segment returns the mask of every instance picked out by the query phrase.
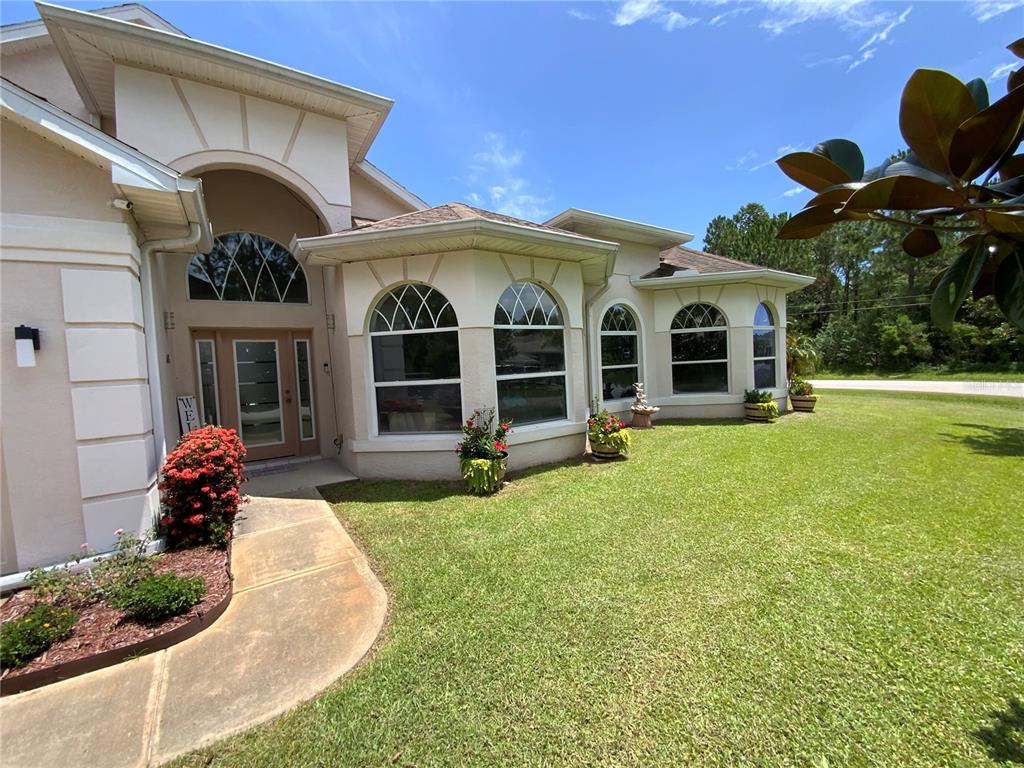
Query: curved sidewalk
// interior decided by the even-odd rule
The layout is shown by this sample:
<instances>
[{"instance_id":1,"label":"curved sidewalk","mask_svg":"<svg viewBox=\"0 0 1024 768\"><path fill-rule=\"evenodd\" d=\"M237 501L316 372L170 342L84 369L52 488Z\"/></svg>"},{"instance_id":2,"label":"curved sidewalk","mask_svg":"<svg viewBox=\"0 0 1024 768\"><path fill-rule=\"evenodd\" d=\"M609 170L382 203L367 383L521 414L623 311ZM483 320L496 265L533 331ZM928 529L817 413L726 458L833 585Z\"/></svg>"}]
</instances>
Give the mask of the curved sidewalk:
<instances>
[{"instance_id":1,"label":"curved sidewalk","mask_svg":"<svg viewBox=\"0 0 1024 768\"><path fill-rule=\"evenodd\" d=\"M362 554L316 489L305 489L281 498L254 497L240 516L231 554L235 593L227 610L212 626L192 638L163 651L62 682L0 700L0 763L7 768L51 765L154 766L272 718L317 694L356 665L371 648L386 619L387 594Z\"/></svg>"},{"instance_id":2,"label":"curved sidewalk","mask_svg":"<svg viewBox=\"0 0 1024 768\"><path fill-rule=\"evenodd\" d=\"M1024 398L1024 382L950 381L932 381L869 379L832 380L828 379L811 379L811 383L817 388L829 389L872 390L887 391L996 396Z\"/></svg>"}]
</instances>

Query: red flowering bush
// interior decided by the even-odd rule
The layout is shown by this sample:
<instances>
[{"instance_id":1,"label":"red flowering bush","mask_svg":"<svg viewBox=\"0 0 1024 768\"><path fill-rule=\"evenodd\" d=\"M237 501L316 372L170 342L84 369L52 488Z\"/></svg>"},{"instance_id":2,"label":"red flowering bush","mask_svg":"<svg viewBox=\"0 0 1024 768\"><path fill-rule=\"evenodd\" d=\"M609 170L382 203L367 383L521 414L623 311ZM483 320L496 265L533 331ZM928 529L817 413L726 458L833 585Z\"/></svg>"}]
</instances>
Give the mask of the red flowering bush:
<instances>
[{"instance_id":1,"label":"red flowering bush","mask_svg":"<svg viewBox=\"0 0 1024 768\"><path fill-rule=\"evenodd\" d=\"M246 451L235 430L211 426L206 426L192 431L182 437L175 450L168 455L162 468L160 485L162 508L160 527L170 545L192 545L207 541L223 547L230 541L234 519L243 500L239 489L243 479L243 461Z\"/></svg>"},{"instance_id":2,"label":"red flowering bush","mask_svg":"<svg viewBox=\"0 0 1024 768\"><path fill-rule=\"evenodd\" d=\"M495 409L476 409L463 426L464 439L456 445L456 453L463 459L497 459L505 455L508 449L507 437L512 431L511 420L501 421L495 429Z\"/></svg>"}]
</instances>

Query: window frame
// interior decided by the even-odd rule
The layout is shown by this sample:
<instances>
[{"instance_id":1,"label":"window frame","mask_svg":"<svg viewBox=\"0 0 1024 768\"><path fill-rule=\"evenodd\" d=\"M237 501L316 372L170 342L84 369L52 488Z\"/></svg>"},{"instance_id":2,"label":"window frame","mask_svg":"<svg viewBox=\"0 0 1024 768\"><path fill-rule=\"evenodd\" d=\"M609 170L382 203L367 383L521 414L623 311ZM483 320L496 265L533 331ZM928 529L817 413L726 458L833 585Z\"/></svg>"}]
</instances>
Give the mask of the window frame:
<instances>
[{"instance_id":1,"label":"window frame","mask_svg":"<svg viewBox=\"0 0 1024 768\"><path fill-rule=\"evenodd\" d=\"M459 434L458 430L446 431L415 431L409 432L381 431L378 398L378 391L382 388L449 385L459 384L460 418L464 399L461 352L462 347L461 328L458 324L458 315L445 293L430 284L413 281L405 281L380 292L370 304L367 314L366 337L367 359L369 363L366 373L370 395L368 402L373 437L385 439L392 438L406 440L426 437L447 436ZM453 332L457 335L459 377L455 379L429 379L376 381L373 342L374 337ZM372 331L373 320L378 307L385 299L409 285L417 285L425 287L443 297L450 307L455 318L456 325L430 328L397 330Z\"/></svg>"},{"instance_id":2,"label":"window frame","mask_svg":"<svg viewBox=\"0 0 1024 768\"><path fill-rule=\"evenodd\" d=\"M296 391L298 423L298 434L299 442L317 440L316 411L314 389L314 368L312 358L312 344L309 338L293 338L293 351L295 359ZM301 370L299 355L299 344L306 344L306 362L309 390L308 394L309 398L310 420L312 433L308 438L303 435L302 413Z\"/></svg>"},{"instance_id":3,"label":"window frame","mask_svg":"<svg viewBox=\"0 0 1024 768\"><path fill-rule=\"evenodd\" d=\"M621 370L631 368L636 369L637 375L636 382L643 382L643 356L641 326L639 315L632 306L623 301L617 301L607 307L601 315L598 336L597 357L601 403L620 403L629 402L635 399L635 394L631 397L605 399L603 395L604 391L604 370ZM636 340L636 362L632 364L610 365L605 365L603 361L603 339L607 336L633 336ZM617 307L621 307L631 318L635 329L631 331L604 331L605 318Z\"/></svg>"},{"instance_id":4,"label":"window frame","mask_svg":"<svg viewBox=\"0 0 1024 768\"><path fill-rule=\"evenodd\" d=\"M498 420L502 419L499 400L499 382L537 378L553 378L560 377L563 381L564 399L563 397L564 415L560 418L520 423L524 427L539 427L567 422L570 417L570 393L566 358L568 347L567 329L565 323L566 314L561 301L553 290L534 280L514 280L503 288L494 305L495 314L501 307L501 299L512 286L525 283L535 285L548 295L557 309L561 323L540 325L534 324L518 324L492 323L492 349L496 339L495 330L562 330L562 363L561 370L529 373L497 374L497 357L495 354L495 401L495 408Z\"/></svg>"},{"instance_id":5,"label":"window frame","mask_svg":"<svg viewBox=\"0 0 1024 768\"><path fill-rule=\"evenodd\" d=\"M237 306L247 307L255 305L262 307L309 307L313 305L313 293L309 274L304 266L286 246L270 236L256 230L227 230L214 236L214 240L225 235L238 234L262 237L270 241L292 255L306 283L306 300L302 302L269 301L196 298L192 297L190 281L190 270L193 260L200 255L209 255L196 253L189 257L183 270L184 292L186 303L198 303L212 305ZM261 273L263 268L261 264Z\"/></svg>"},{"instance_id":6,"label":"window frame","mask_svg":"<svg viewBox=\"0 0 1024 768\"><path fill-rule=\"evenodd\" d=\"M672 325L683 310L696 305L703 305L713 308L723 319L725 325L704 326L693 328L670 328L670 335L669 356L672 392L673 396L697 397L718 396L731 393L731 376L732 370L731 359L730 328L728 316L715 304L704 301L694 301L681 306L673 316ZM720 332L725 334L725 358L678 361L673 360L672 339L677 334L709 333L707 332ZM724 362L726 366L725 389L706 391L676 391L674 371L676 366L700 364L720 364Z\"/></svg>"},{"instance_id":7,"label":"window frame","mask_svg":"<svg viewBox=\"0 0 1024 768\"><path fill-rule=\"evenodd\" d=\"M215 422L207 422L218 426L221 422L221 411L219 397L219 385L217 365L217 346L215 338L195 338L193 343L196 365L198 403L200 416L205 417L205 397L203 393L202 362L200 352L200 344L210 344L212 355L211 365L213 374L213 388L214 398L213 407L215 414Z\"/></svg>"},{"instance_id":8,"label":"window frame","mask_svg":"<svg viewBox=\"0 0 1024 768\"><path fill-rule=\"evenodd\" d=\"M778 371L779 339L777 315L772 306L764 301L760 301L755 309L751 334L752 370L753 386L757 389L778 389ZM772 331L774 354L770 356L756 356L755 341L758 331ZM757 362L772 361L774 374L772 385L764 387L757 387ZM770 326L756 325L758 310L762 306L767 312L772 323Z\"/></svg>"}]
</instances>

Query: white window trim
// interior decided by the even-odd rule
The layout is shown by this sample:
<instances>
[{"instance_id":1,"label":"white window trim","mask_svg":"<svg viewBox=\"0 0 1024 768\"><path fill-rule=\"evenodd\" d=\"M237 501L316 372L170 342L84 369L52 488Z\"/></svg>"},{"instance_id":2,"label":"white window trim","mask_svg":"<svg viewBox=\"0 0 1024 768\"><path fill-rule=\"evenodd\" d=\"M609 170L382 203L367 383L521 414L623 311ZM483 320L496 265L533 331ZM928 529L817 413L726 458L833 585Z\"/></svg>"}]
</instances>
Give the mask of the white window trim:
<instances>
[{"instance_id":1,"label":"white window trim","mask_svg":"<svg viewBox=\"0 0 1024 768\"><path fill-rule=\"evenodd\" d=\"M286 302L282 301L272 302L249 300L201 299L192 298L189 280L189 269L193 259L200 254L196 253L190 257L183 272L185 302L210 305L244 306L257 305L261 307L309 307L313 305L313 293L309 274L302 263L296 258L295 260L306 281L307 289L307 298L305 302ZM230 230L215 236L215 238L227 234L243 234L258 235L272 241L286 251L290 250L271 236L255 230ZM286 294L294 277L294 273L285 290ZM266 265L264 261L256 281ZM280 298L280 292L274 282L275 290Z\"/></svg>"},{"instance_id":2,"label":"white window trim","mask_svg":"<svg viewBox=\"0 0 1024 768\"><path fill-rule=\"evenodd\" d=\"M753 325L751 331L752 370L753 386L757 389L756 374L756 362L771 361L775 363L775 375L772 385L763 389L778 389L779 353L779 340L778 325L765 326ZM755 334L759 331L773 331L773 345L775 349L775 354L770 356L753 356L754 344L754 340ZM773 322L777 322L774 311L764 302L759 302L758 307L764 306ZM755 320L757 311L755 307Z\"/></svg>"},{"instance_id":3,"label":"white window trim","mask_svg":"<svg viewBox=\"0 0 1024 768\"><path fill-rule=\"evenodd\" d=\"M236 396L236 405L239 435L244 441L241 407L240 385L238 371L237 345L241 343L273 343L275 351L275 363L277 371L277 381L279 420L281 431L281 441L253 443L246 442L247 448L268 447L283 445L287 442L285 428L281 382L280 352L277 339L235 339L232 343L232 349L234 361L234 373Z\"/></svg>"},{"instance_id":4,"label":"white window trim","mask_svg":"<svg viewBox=\"0 0 1024 768\"><path fill-rule=\"evenodd\" d=\"M635 327L632 331L619 331L599 330L597 347L599 382L599 394L602 404L615 404L635 401L633 397L613 398L605 399L603 395L604 391L604 371L609 370L619 370L629 368L637 369L637 382L642 381L643 367L642 343L639 318L634 308L620 301L617 301L605 308L599 320L600 326L603 326L605 318L614 307L621 306L629 313ZM603 360L603 346L601 341L605 336L610 337L619 336L636 338L636 362L631 364L604 365Z\"/></svg>"},{"instance_id":5,"label":"white window trim","mask_svg":"<svg viewBox=\"0 0 1024 768\"><path fill-rule=\"evenodd\" d=\"M312 346L309 339L294 339L294 346L296 381L296 398L298 402L298 434L300 442L317 439L316 416L315 401L313 384ZM305 344L307 349L306 353L307 371L309 391L309 402L311 426L313 434L309 437L302 436L302 404L299 374L300 370L300 364L298 352L299 344Z\"/></svg>"},{"instance_id":6,"label":"white window trim","mask_svg":"<svg viewBox=\"0 0 1024 768\"><path fill-rule=\"evenodd\" d=\"M200 414L205 414L205 399L203 394L202 363L199 348L200 343L207 343L211 345L214 395L214 406L216 422L218 425L221 420L221 411L219 399L219 384L217 366L217 353L215 340L208 338L196 338L194 344L197 369L199 409Z\"/></svg>"},{"instance_id":7,"label":"white window trim","mask_svg":"<svg viewBox=\"0 0 1024 768\"><path fill-rule=\"evenodd\" d=\"M698 391L689 390L677 392L674 387L674 383L670 382L672 389L672 396L701 396L729 394L732 372L730 342L730 327L727 320L725 326L711 326L696 328L670 329L670 334L721 332L725 333L726 345L726 357L718 359L709 359L678 361L672 360L671 341L669 350L671 369L679 365L686 365L716 363L726 363L726 378L724 390ZM726 314L722 313L723 319Z\"/></svg>"},{"instance_id":8,"label":"white window trim","mask_svg":"<svg viewBox=\"0 0 1024 768\"><path fill-rule=\"evenodd\" d=\"M549 425L554 425L567 421L570 414L570 396L567 369L565 365L568 342L565 325L520 325L494 324L492 330L561 330L562 334L563 348L562 355L563 367L562 371L548 371L531 373L511 374L497 374L495 369L495 408L496 416L500 421L501 417L500 408L498 402L497 382L533 378L546 378L563 377L565 384L564 389L565 393L564 402L566 415L562 417L545 421L530 422L521 428ZM564 317L560 305L554 295L543 286L539 286L556 302L560 316Z\"/></svg>"}]
</instances>

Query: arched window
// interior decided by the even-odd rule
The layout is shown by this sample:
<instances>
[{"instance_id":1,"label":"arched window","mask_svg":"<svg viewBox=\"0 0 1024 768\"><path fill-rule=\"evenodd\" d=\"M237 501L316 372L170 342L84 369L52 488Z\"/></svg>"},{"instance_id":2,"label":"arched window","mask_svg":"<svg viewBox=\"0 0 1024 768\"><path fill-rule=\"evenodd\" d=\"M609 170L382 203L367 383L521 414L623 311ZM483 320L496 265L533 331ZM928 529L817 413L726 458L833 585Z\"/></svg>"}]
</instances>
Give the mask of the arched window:
<instances>
[{"instance_id":1,"label":"arched window","mask_svg":"<svg viewBox=\"0 0 1024 768\"><path fill-rule=\"evenodd\" d=\"M606 401L634 397L634 384L639 381L639 341L636 318L628 308L620 303L609 308L603 317L600 334L602 399Z\"/></svg>"},{"instance_id":2,"label":"arched window","mask_svg":"<svg viewBox=\"0 0 1024 768\"><path fill-rule=\"evenodd\" d=\"M722 312L712 305L698 303L683 307L673 319L671 330L673 392L677 394L719 392L728 392L728 332L726 319Z\"/></svg>"},{"instance_id":3,"label":"arched window","mask_svg":"<svg viewBox=\"0 0 1024 768\"><path fill-rule=\"evenodd\" d=\"M188 290L190 299L241 302L293 303L308 303L308 288L305 274L301 266L288 250L273 240L262 235L246 232L232 232L219 235L215 238L213 250L206 254L198 254L191 259L188 269Z\"/></svg>"},{"instance_id":4,"label":"arched window","mask_svg":"<svg viewBox=\"0 0 1024 768\"><path fill-rule=\"evenodd\" d=\"M768 389L777 387L776 369L777 342L776 325L773 312L766 304L762 303L757 306L754 317L753 339L754 385L756 389Z\"/></svg>"},{"instance_id":5,"label":"arched window","mask_svg":"<svg viewBox=\"0 0 1024 768\"><path fill-rule=\"evenodd\" d=\"M494 315L494 343L496 367L498 412L501 419L513 419L518 425L564 419L567 415L564 328L561 312L556 301L542 286L528 282L516 282L509 286L500 297Z\"/></svg>"},{"instance_id":6,"label":"arched window","mask_svg":"<svg viewBox=\"0 0 1024 768\"><path fill-rule=\"evenodd\" d=\"M455 312L446 298L433 288L420 284L404 284L393 289L383 296L372 310L369 327L371 343L378 429L378 433L456 432L460 427L462 413L458 324Z\"/></svg>"}]
</instances>

